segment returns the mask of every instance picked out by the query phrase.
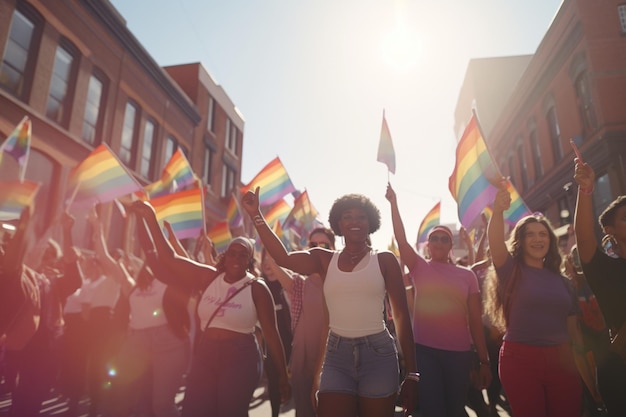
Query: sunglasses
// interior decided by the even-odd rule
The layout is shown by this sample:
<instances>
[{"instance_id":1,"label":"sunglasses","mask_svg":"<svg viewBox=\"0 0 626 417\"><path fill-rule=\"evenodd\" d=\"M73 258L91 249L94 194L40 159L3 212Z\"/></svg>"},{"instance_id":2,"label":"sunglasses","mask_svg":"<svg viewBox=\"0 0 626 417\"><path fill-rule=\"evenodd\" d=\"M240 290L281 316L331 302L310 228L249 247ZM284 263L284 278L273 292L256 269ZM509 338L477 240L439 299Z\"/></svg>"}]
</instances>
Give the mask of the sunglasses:
<instances>
[{"instance_id":1,"label":"sunglasses","mask_svg":"<svg viewBox=\"0 0 626 417\"><path fill-rule=\"evenodd\" d=\"M429 242L435 243L440 242L443 244L447 244L451 242L450 237L446 235L440 235L442 236L437 235L433 235L428 238Z\"/></svg>"},{"instance_id":2,"label":"sunglasses","mask_svg":"<svg viewBox=\"0 0 626 417\"><path fill-rule=\"evenodd\" d=\"M330 249L330 244L326 242L309 242L309 247L312 248L317 247L321 247L326 249Z\"/></svg>"}]
</instances>

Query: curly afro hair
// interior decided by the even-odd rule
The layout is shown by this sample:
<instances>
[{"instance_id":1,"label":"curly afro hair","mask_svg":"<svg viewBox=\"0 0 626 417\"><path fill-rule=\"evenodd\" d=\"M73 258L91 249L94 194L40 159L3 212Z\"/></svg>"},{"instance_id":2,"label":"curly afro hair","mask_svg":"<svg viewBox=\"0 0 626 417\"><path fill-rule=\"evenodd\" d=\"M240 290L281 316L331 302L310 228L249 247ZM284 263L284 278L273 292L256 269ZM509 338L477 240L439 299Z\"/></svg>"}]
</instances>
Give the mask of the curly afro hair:
<instances>
[{"instance_id":1,"label":"curly afro hair","mask_svg":"<svg viewBox=\"0 0 626 417\"><path fill-rule=\"evenodd\" d=\"M374 205L370 199L363 195L359 194L348 194L336 199L330 211L328 220L332 229L337 236L343 236L343 235L339 227L339 221L342 215L346 210L355 209L363 210L367 215L369 226L369 235L375 232L380 228L381 222L381 217L379 209Z\"/></svg>"}]
</instances>

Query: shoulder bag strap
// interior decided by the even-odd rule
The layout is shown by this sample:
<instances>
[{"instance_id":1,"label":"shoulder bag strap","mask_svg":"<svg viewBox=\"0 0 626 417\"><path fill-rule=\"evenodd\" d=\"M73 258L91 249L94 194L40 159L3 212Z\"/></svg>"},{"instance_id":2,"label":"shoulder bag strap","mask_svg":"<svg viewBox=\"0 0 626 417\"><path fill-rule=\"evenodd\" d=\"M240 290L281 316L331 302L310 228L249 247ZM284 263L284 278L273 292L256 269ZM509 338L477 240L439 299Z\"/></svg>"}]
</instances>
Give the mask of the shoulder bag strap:
<instances>
[{"instance_id":1,"label":"shoulder bag strap","mask_svg":"<svg viewBox=\"0 0 626 417\"><path fill-rule=\"evenodd\" d=\"M214 311L207 322L207 323L204 328L204 332L208 328L210 324L215 317L217 313L224 305L238 294L244 289L248 286L252 284L253 282L258 280L258 278L252 278L236 291L226 298Z\"/></svg>"}]
</instances>

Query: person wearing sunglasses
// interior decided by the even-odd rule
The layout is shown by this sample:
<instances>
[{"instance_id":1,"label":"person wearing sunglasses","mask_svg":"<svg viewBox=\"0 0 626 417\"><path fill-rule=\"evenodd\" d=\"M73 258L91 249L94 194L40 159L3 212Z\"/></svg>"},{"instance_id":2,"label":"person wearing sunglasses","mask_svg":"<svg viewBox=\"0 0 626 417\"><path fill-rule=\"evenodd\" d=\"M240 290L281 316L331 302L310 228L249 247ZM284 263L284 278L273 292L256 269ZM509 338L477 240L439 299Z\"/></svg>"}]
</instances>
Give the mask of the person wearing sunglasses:
<instances>
[{"instance_id":1,"label":"person wearing sunglasses","mask_svg":"<svg viewBox=\"0 0 626 417\"><path fill-rule=\"evenodd\" d=\"M426 261L408 241L398 206L396 193L388 183L386 197L390 203L394 233L402 261L409 269L414 288L413 334L417 361L423 374L427 376L419 384L419 402L420 412L423 417L455 417L466 416L464 407L469 386L473 354L472 343L477 352L480 362L479 380L483 388L490 384L491 376L488 354L482 321L482 307L477 278L473 272L452 262L450 255L453 245L453 235L450 229L444 226L435 226L429 231L427 246L431 258Z\"/></svg>"}]
</instances>

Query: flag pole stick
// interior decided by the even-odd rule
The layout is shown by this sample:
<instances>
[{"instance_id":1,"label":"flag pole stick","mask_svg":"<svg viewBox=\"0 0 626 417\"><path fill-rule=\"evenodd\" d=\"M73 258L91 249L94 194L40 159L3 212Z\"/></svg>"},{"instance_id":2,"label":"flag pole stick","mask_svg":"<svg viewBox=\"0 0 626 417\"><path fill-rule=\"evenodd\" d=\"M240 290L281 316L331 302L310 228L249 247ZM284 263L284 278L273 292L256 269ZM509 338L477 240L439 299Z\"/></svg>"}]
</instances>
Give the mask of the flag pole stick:
<instances>
[{"instance_id":1,"label":"flag pole stick","mask_svg":"<svg viewBox=\"0 0 626 417\"><path fill-rule=\"evenodd\" d=\"M69 210L76 196L80 185L80 181L78 182L77 182L76 186L73 191L67 204L66 208L66 212L69 212Z\"/></svg>"}]
</instances>

